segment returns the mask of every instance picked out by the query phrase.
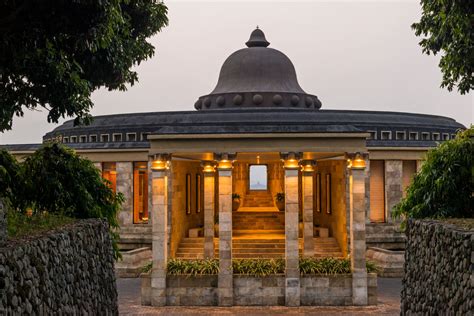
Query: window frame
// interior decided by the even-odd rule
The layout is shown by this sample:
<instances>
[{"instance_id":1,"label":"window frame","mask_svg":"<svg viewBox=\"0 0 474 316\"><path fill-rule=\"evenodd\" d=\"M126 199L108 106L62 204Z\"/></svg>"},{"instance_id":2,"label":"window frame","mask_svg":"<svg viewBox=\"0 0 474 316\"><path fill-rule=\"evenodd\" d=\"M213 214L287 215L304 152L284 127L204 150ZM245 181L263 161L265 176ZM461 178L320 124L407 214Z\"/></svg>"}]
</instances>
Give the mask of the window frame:
<instances>
[{"instance_id":1,"label":"window frame","mask_svg":"<svg viewBox=\"0 0 474 316\"><path fill-rule=\"evenodd\" d=\"M111 142L110 141L110 134L101 134L100 137L100 142L105 143ZM104 137L108 138L107 139L105 142Z\"/></svg>"},{"instance_id":2,"label":"window frame","mask_svg":"<svg viewBox=\"0 0 474 316\"><path fill-rule=\"evenodd\" d=\"M406 140L406 131L396 131L395 134L395 140ZM399 135L402 135L401 139L400 137L399 139Z\"/></svg>"},{"instance_id":3,"label":"window frame","mask_svg":"<svg viewBox=\"0 0 474 316\"><path fill-rule=\"evenodd\" d=\"M392 140L392 131L381 131L381 140ZM388 138L384 138L384 134L388 135Z\"/></svg>"},{"instance_id":4,"label":"window frame","mask_svg":"<svg viewBox=\"0 0 474 316\"><path fill-rule=\"evenodd\" d=\"M415 141L417 141L419 138L419 133L417 132L409 132L409 136L408 140ZM411 139L412 134L413 135L415 135L414 139Z\"/></svg>"},{"instance_id":5,"label":"window frame","mask_svg":"<svg viewBox=\"0 0 474 316\"><path fill-rule=\"evenodd\" d=\"M150 222L149 195L149 185L150 177L149 173L148 162L144 161L134 161L132 164L132 194L132 214L133 224L147 224ZM145 194L144 195L145 197L144 206L148 215L147 220L138 221L139 215L135 213L139 211L135 209L135 207L137 202L136 197L135 191L136 171L138 176L140 171L145 171L146 178L146 182L144 190ZM144 164L147 168L139 168L135 167L139 164Z\"/></svg>"},{"instance_id":6,"label":"window frame","mask_svg":"<svg viewBox=\"0 0 474 316\"><path fill-rule=\"evenodd\" d=\"M269 171L268 164L249 164L248 167L248 176L247 187L248 191L252 191L261 192L269 191ZM251 174L250 172L251 166L265 166L266 170L267 179L266 182L266 188L264 189L251 189L250 186L250 180Z\"/></svg>"},{"instance_id":7,"label":"window frame","mask_svg":"<svg viewBox=\"0 0 474 316\"><path fill-rule=\"evenodd\" d=\"M93 143L97 143L97 134L93 134L89 135L89 142Z\"/></svg>"},{"instance_id":8,"label":"window frame","mask_svg":"<svg viewBox=\"0 0 474 316\"><path fill-rule=\"evenodd\" d=\"M115 142L122 142L123 137L122 133L113 133L112 136L112 141ZM116 140L116 137L120 137L120 140Z\"/></svg>"}]
</instances>

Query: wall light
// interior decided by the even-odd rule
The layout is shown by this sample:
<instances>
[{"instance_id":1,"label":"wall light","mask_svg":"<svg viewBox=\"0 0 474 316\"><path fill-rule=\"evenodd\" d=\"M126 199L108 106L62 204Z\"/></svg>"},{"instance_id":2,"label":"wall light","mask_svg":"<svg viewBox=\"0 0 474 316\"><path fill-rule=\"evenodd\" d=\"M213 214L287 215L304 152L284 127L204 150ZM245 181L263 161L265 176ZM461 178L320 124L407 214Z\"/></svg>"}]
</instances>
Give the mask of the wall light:
<instances>
[{"instance_id":1,"label":"wall light","mask_svg":"<svg viewBox=\"0 0 474 316\"><path fill-rule=\"evenodd\" d=\"M291 152L289 153L281 154L281 156L284 166L285 169L300 169L299 161L301 156L301 154L297 154L293 152Z\"/></svg>"},{"instance_id":2,"label":"wall light","mask_svg":"<svg viewBox=\"0 0 474 316\"><path fill-rule=\"evenodd\" d=\"M315 170L314 167L316 163L314 160L303 160L301 163L301 168L303 172L313 172Z\"/></svg>"},{"instance_id":3,"label":"wall light","mask_svg":"<svg viewBox=\"0 0 474 316\"><path fill-rule=\"evenodd\" d=\"M205 173L211 173L215 172L215 163L212 161L203 161L201 164L201 165L203 169L202 171Z\"/></svg>"},{"instance_id":4,"label":"wall light","mask_svg":"<svg viewBox=\"0 0 474 316\"><path fill-rule=\"evenodd\" d=\"M151 166L151 170L156 171L161 171L169 169L170 157L168 154L157 154L153 156L153 158Z\"/></svg>"},{"instance_id":5,"label":"wall light","mask_svg":"<svg viewBox=\"0 0 474 316\"><path fill-rule=\"evenodd\" d=\"M348 159L347 160L347 167L351 169L360 169L358 170L365 169L366 167L366 163L364 155L358 152L354 155L350 155Z\"/></svg>"},{"instance_id":6,"label":"wall light","mask_svg":"<svg viewBox=\"0 0 474 316\"><path fill-rule=\"evenodd\" d=\"M217 162L217 168L220 170L231 170L233 167L233 163L235 158L235 154L224 153L220 153L215 155L215 159Z\"/></svg>"}]
</instances>

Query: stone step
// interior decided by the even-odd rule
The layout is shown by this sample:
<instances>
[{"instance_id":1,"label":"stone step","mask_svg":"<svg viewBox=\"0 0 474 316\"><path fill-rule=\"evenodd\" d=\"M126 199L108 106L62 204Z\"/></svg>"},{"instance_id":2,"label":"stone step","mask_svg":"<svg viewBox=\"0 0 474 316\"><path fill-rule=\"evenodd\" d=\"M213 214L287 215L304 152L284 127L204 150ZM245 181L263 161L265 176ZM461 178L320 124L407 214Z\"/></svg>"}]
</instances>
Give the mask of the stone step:
<instances>
[{"instance_id":1,"label":"stone step","mask_svg":"<svg viewBox=\"0 0 474 316\"><path fill-rule=\"evenodd\" d=\"M250 253L268 253L283 254L285 253L285 249L279 248L233 248L232 251L233 255L239 253L239 254Z\"/></svg>"}]
</instances>

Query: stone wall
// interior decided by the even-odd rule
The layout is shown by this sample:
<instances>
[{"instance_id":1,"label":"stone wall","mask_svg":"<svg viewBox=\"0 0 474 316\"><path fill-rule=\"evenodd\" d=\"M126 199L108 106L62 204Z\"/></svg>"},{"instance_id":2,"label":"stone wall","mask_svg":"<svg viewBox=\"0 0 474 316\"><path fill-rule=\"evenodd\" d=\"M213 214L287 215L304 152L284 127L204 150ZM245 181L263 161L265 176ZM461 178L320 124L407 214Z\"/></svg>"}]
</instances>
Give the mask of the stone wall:
<instances>
[{"instance_id":1,"label":"stone wall","mask_svg":"<svg viewBox=\"0 0 474 316\"><path fill-rule=\"evenodd\" d=\"M273 275L262 277L258 277L239 275L233 275L233 306L285 306L285 275ZM301 297L301 305L315 306L328 305L340 306L353 304L352 299L352 275L333 275L329 276L307 275L301 277L300 289ZM203 275L199 276L167 276L166 285L167 305L184 306L200 305L205 306L215 306L218 302L217 286L218 280L217 275ZM368 274L368 305L377 305L377 274ZM151 290L150 273L142 275L142 305L151 305Z\"/></svg>"},{"instance_id":2,"label":"stone wall","mask_svg":"<svg viewBox=\"0 0 474 316\"><path fill-rule=\"evenodd\" d=\"M117 294L114 272L114 261L110 237L107 222L98 220L81 220L74 224L41 237L10 241L5 248L0 249L0 292L5 292L0 301L0 314L36 314L40 315L59 314L85 314L118 315Z\"/></svg>"},{"instance_id":3,"label":"stone wall","mask_svg":"<svg viewBox=\"0 0 474 316\"><path fill-rule=\"evenodd\" d=\"M233 284L234 306L268 306L285 305L285 275L273 275L262 277L256 277L240 275L235 275Z\"/></svg>"},{"instance_id":4,"label":"stone wall","mask_svg":"<svg viewBox=\"0 0 474 316\"><path fill-rule=\"evenodd\" d=\"M405 256L405 275L403 279L403 286L401 296L401 315L419 314L440 315L466 315L474 311L474 279L473 275L474 263L474 230L467 231L461 230L456 226L437 221L431 221L409 220L406 232L407 236L407 244Z\"/></svg>"}]
</instances>

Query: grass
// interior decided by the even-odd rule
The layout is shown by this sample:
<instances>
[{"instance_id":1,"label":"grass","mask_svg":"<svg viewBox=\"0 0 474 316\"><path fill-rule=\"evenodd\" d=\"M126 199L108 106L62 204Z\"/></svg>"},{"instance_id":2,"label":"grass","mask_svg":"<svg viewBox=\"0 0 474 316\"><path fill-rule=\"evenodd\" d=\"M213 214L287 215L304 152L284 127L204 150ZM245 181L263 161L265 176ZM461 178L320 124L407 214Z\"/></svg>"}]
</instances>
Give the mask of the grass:
<instances>
[{"instance_id":1,"label":"grass","mask_svg":"<svg viewBox=\"0 0 474 316\"><path fill-rule=\"evenodd\" d=\"M7 214L7 233L10 238L19 238L38 235L45 232L50 231L62 226L73 223L75 219L59 214L51 214L47 213L28 215L19 212L9 211Z\"/></svg>"},{"instance_id":2,"label":"grass","mask_svg":"<svg viewBox=\"0 0 474 316\"><path fill-rule=\"evenodd\" d=\"M301 275L328 275L351 274L351 267L350 258L341 259L333 258L324 258L320 259L310 258L300 258L299 263L299 268ZM233 259L232 264L233 274L255 276L257 277L278 274L283 274L285 271L285 263L284 259ZM170 259L167 265L167 275L216 275L219 271L219 259L204 259L190 260ZM367 273L377 272L378 268L373 262L367 261L366 263ZM151 271L152 267L152 262L150 262L141 269L145 273Z\"/></svg>"},{"instance_id":3,"label":"grass","mask_svg":"<svg viewBox=\"0 0 474 316\"><path fill-rule=\"evenodd\" d=\"M468 230L474 229L474 218L446 218L448 219L443 219L439 221L455 225L456 226L463 229Z\"/></svg>"}]
</instances>

